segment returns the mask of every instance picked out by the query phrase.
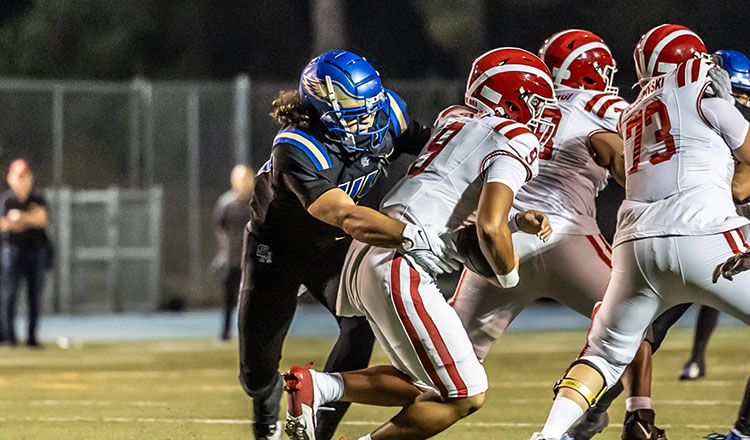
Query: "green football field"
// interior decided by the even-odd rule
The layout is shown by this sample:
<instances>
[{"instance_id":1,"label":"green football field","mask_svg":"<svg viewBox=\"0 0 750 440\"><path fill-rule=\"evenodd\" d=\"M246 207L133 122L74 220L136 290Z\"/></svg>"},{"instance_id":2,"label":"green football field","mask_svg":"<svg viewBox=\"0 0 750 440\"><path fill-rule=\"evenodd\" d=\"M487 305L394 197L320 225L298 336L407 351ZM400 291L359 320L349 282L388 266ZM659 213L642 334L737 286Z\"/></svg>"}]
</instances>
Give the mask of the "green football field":
<instances>
[{"instance_id":1,"label":"green football field","mask_svg":"<svg viewBox=\"0 0 750 440\"><path fill-rule=\"evenodd\" d=\"M225 344L207 339L101 343L63 350L51 345L42 351L4 348L0 350L0 439L251 439L250 402L243 393L237 380L236 340ZM560 333L530 332L510 332L497 344L485 364L491 380L486 405L479 411L436 438L447 439L526 439L542 425L551 402L551 386L580 349L585 335L581 331ZM654 402L658 412L657 423L666 429L670 440L698 439L712 430L726 431L734 421L750 368L750 330L743 327L721 327L713 335L708 356L708 376L703 380L687 383L676 380L679 370L688 355L692 330L675 329L654 360ZM346 436L351 440L370 431L397 411L391 408L376 408L354 405L344 420L337 436ZM311 361L322 366L333 339L328 338L296 338L288 340L282 366ZM610 411L612 425L597 438L619 440L625 402L620 398ZM373 362L386 363L383 353L377 350Z\"/></svg>"}]
</instances>

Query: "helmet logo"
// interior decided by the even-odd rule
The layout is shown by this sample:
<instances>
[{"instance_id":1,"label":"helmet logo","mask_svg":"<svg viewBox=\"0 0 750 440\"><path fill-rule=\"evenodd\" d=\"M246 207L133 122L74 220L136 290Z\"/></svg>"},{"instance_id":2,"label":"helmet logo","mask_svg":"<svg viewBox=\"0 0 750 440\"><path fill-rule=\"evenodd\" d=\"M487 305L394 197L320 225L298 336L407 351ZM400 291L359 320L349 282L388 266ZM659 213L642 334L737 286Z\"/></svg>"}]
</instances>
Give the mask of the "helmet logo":
<instances>
[{"instance_id":1,"label":"helmet logo","mask_svg":"<svg viewBox=\"0 0 750 440\"><path fill-rule=\"evenodd\" d=\"M304 89L313 98L321 102L329 104L335 108L337 104L342 109L361 107L365 105L364 100L357 97L348 92L345 87L338 82L329 78L318 78L311 74L305 74L302 79Z\"/></svg>"}]
</instances>

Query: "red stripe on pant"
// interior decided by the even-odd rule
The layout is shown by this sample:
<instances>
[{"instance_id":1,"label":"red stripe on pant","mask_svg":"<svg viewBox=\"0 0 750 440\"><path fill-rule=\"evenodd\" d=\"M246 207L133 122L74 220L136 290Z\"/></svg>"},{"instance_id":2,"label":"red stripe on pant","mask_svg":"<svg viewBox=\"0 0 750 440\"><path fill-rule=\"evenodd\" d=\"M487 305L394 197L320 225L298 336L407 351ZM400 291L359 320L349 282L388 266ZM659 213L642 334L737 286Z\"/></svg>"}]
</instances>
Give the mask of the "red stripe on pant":
<instances>
[{"instance_id":1,"label":"red stripe on pant","mask_svg":"<svg viewBox=\"0 0 750 440\"><path fill-rule=\"evenodd\" d=\"M579 354L577 360L584 356L587 349L588 349L589 345L588 339L594 323L594 319L602 304L599 300L595 305L592 311L591 316L591 323L587 332L586 337L586 343L584 347Z\"/></svg>"},{"instance_id":2,"label":"red stripe on pant","mask_svg":"<svg viewBox=\"0 0 750 440\"><path fill-rule=\"evenodd\" d=\"M598 235L605 247L609 254L611 255L612 251L612 249L610 245L607 240L606 240L602 234L600 234Z\"/></svg>"},{"instance_id":3,"label":"red stripe on pant","mask_svg":"<svg viewBox=\"0 0 750 440\"><path fill-rule=\"evenodd\" d=\"M750 248L750 245L746 242L744 237L740 229L738 229L736 230L740 239L740 240L745 248L746 249Z\"/></svg>"},{"instance_id":4,"label":"red stripe on pant","mask_svg":"<svg viewBox=\"0 0 750 440\"><path fill-rule=\"evenodd\" d=\"M465 384L460 375L443 339L429 314L427 312L418 291L420 280L420 274L409 265L410 281L410 296L420 321L427 331L430 339L437 351L442 363L445 368L457 391L456 397L468 397L468 391ZM404 259L399 256L392 261L391 270L391 285L394 303L399 317L422 364L431 379L442 395L447 397L449 392L439 376L406 310L401 290L400 267Z\"/></svg>"},{"instance_id":5,"label":"red stripe on pant","mask_svg":"<svg viewBox=\"0 0 750 440\"><path fill-rule=\"evenodd\" d=\"M729 232L724 232L723 234L729 245L732 251L735 255L741 254L742 253L737 245L734 238L731 233L733 231L727 231Z\"/></svg>"},{"instance_id":6,"label":"red stripe on pant","mask_svg":"<svg viewBox=\"0 0 750 440\"><path fill-rule=\"evenodd\" d=\"M595 249L601 259L611 268L612 266L611 261L607 256L602 248L597 242L594 236L588 235L586 237Z\"/></svg>"},{"instance_id":7,"label":"red stripe on pant","mask_svg":"<svg viewBox=\"0 0 750 440\"><path fill-rule=\"evenodd\" d=\"M455 303L458 297L465 277L468 270L468 269L464 268L461 275L457 286L453 295L448 302L449 305L453 306Z\"/></svg>"}]
</instances>

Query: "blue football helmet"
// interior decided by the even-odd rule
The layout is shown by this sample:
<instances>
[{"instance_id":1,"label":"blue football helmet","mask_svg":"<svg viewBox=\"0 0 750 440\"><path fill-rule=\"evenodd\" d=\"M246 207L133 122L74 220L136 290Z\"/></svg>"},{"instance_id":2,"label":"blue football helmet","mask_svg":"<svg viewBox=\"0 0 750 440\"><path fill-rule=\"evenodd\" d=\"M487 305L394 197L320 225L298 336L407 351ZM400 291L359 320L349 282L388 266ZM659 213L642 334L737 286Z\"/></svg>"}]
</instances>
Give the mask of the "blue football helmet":
<instances>
[{"instance_id":1,"label":"blue football helmet","mask_svg":"<svg viewBox=\"0 0 750 440\"><path fill-rule=\"evenodd\" d=\"M302 104L317 116L327 131L338 138L345 148L356 151L375 151L382 145L389 127L390 111L389 97L384 88L378 73L364 58L347 51L340 50L325 53L311 60L303 70L299 84L299 91Z\"/></svg>"},{"instance_id":2,"label":"blue football helmet","mask_svg":"<svg viewBox=\"0 0 750 440\"><path fill-rule=\"evenodd\" d=\"M729 73L731 83L733 89L740 89L741 91L750 92L750 60L743 54L737 51L729 50L719 50L712 55L717 64Z\"/></svg>"}]
</instances>

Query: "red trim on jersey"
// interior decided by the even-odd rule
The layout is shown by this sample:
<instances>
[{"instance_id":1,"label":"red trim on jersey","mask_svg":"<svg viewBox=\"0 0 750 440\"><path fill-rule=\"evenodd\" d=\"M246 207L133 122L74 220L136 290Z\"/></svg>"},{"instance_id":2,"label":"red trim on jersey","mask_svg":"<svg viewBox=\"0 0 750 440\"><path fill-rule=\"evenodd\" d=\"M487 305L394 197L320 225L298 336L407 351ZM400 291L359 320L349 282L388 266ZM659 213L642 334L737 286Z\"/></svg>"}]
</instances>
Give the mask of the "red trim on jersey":
<instances>
[{"instance_id":1,"label":"red trim on jersey","mask_svg":"<svg viewBox=\"0 0 750 440\"><path fill-rule=\"evenodd\" d=\"M610 245L603 235L599 233L599 237L607 250L611 256L612 250L612 249Z\"/></svg>"},{"instance_id":2,"label":"red trim on jersey","mask_svg":"<svg viewBox=\"0 0 750 440\"><path fill-rule=\"evenodd\" d=\"M413 346L422 365L430 378L438 389L441 395L448 396L448 390L441 380L424 346L421 341L419 336L405 308L401 290L400 268L403 261L402 255L398 255L391 261L391 282L392 300L400 320Z\"/></svg>"},{"instance_id":3,"label":"red trim on jersey","mask_svg":"<svg viewBox=\"0 0 750 440\"><path fill-rule=\"evenodd\" d=\"M591 111L595 105L599 102L599 100L605 97L612 96L611 94L607 93L599 93L591 98L587 103L584 108L585 111Z\"/></svg>"},{"instance_id":4,"label":"red trim on jersey","mask_svg":"<svg viewBox=\"0 0 750 440\"><path fill-rule=\"evenodd\" d=\"M494 127L494 131L499 132L501 129L506 127L512 124L517 123L515 122L510 120L506 120L506 121L501 122Z\"/></svg>"},{"instance_id":5,"label":"red trim on jersey","mask_svg":"<svg viewBox=\"0 0 750 440\"><path fill-rule=\"evenodd\" d=\"M710 123L705 116L702 110L701 103L705 92L709 85L711 85L711 82L707 82L703 87L700 93L696 102L696 106L698 114L707 126L712 129L715 129Z\"/></svg>"},{"instance_id":6,"label":"red trim on jersey","mask_svg":"<svg viewBox=\"0 0 750 440\"><path fill-rule=\"evenodd\" d=\"M729 245L734 254L737 255L742 254L742 253L739 249L731 233L733 231L727 231L729 232L724 232L723 234Z\"/></svg>"},{"instance_id":7,"label":"red trim on jersey","mask_svg":"<svg viewBox=\"0 0 750 440\"><path fill-rule=\"evenodd\" d=\"M520 135L527 133L531 133L533 134L530 130L524 127L518 127L511 130L504 134L504 136L510 140Z\"/></svg>"},{"instance_id":8,"label":"red trim on jersey","mask_svg":"<svg viewBox=\"0 0 750 440\"><path fill-rule=\"evenodd\" d=\"M462 284L465 278L468 269L464 268L462 272L457 286L455 290L454 294L448 302L448 303L452 308L455 303L459 295Z\"/></svg>"},{"instance_id":9,"label":"red trim on jersey","mask_svg":"<svg viewBox=\"0 0 750 440\"><path fill-rule=\"evenodd\" d=\"M466 109L466 107L461 105L451 105L438 114L436 121L441 119L445 117L447 114L456 109Z\"/></svg>"},{"instance_id":10,"label":"red trim on jersey","mask_svg":"<svg viewBox=\"0 0 750 440\"><path fill-rule=\"evenodd\" d=\"M691 64L691 83L694 82L698 81L699 77L701 64L700 60L694 59L689 61L693 64Z\"/></svg>"},{"instance_id":11,"label":"red trim on jersey","mask_svg":"<svg viewBox=\"0 0 750 440\"><path fill-rule=\"evenodd\" d=\"M600 258L611 268L612 266L611 261L607 256L602 248L597 242L593 235L587 235L586 237L595 249Z\"/></svg>"},{"instance_id":12,"label":"red trim on jersey","mask_svg":"<svg viewBox=\"0 0 750 440\"><path fill-rule=\"evenodd\" d=\"M685 77L686 63L683 63L678 66L677 73L676 72L678 88L685 86L686 82Z\"/></svg>"},{"instance_id":13,"label":"red trim on jersey","mask_svg":"<svg viewBox=\"0 0 750 440\"><path fill-rule=\"evenodd\" d=\"M614 104L624 100L620 99L616 97L613 96L611 97L615 99L611 99L605 102L596 113L598 117L603 119L605 116L607 109ZM621 112L622 110L623 109L619 109ZM615 111L619 110L615 109Z\"/></svg>"},{"instance_id":14,"label":"red trim on jersey","mask_svg":"<svg viewBox=\"0 0 750 440\"><path fill-rule=\"evenodd\" d=\"M514 154L510 152L503 150L495 150L487 155L482 161L480 165L480 175L484 172L486 167L486 163L491 159L497 156L502 155L512 157L519 161L523 165L526 170L527 174L526 182L530 181L533 177L533 173L530 167L526 163L526 162Z\"/></svg>"}]
</instances>

